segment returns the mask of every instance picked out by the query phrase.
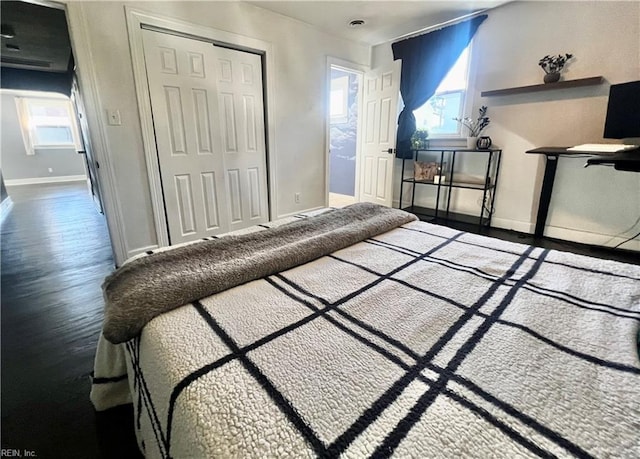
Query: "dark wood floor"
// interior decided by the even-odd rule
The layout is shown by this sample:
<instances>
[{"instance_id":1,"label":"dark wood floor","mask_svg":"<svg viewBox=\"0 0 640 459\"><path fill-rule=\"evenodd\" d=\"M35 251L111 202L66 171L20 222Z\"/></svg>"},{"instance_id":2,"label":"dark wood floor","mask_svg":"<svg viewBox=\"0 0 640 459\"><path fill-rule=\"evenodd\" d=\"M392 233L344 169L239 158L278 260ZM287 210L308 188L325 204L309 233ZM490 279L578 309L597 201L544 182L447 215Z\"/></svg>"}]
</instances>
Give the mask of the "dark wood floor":
<instances>
[{"instance_id":1,"label":"dark wood floor","mask_svg":"<svg viewBox=\"0 0 640 459\"><path fill-rule=\"evenodd\" d=\"M535 237L534 235L496 228L490 228L484 227L480 228L476 225L442 222L441 224L454 228L465 231L488 236L513 242L578 254L589 256L597 258L608 259L627 263L640 265L640 253L636 251L589 245L544 237Z\"/></svg>"},{"instance_id":2,"label":"dark wood floor","mask_svg":"<svg viewBox=\"0 0 640 459\"><path fill-rule=\"evenodd\" d=\"M13 209L3 223L1 234L1 275L2 449L30 450L36 452L38 458L74 458L129 457L128 452L136 452L131 409L126 408L102 415L96 415L88 398L95 348L101 325L103 304L100 284L114 266L104 217L95 210L85 183L72 183L10 187L9 193L14 203Z\"/></svg>"},{"instance_id":3,"label":"dark wood floor","mask_svg":"<svg viewBox=\"0 0 640 459\"><path fill-rule=\"evenodd\" d=\"M104 278L114 267L104 218L95 210L84 183L12 187L8 190L15 204L2 226L1 256L2 406L2 449L33 450L39 458L125 458L137 455L133 429L131 406L100 414L95 413L88 399L93 358L101 324L103 303L100 286ZM638 252L614 251L559 241L540 239L508 231L490 229L482 231L493 237L634 263L640 263ZM473 231L478 229L466 227L461 229Z\"/></svg>"}]
</instances>

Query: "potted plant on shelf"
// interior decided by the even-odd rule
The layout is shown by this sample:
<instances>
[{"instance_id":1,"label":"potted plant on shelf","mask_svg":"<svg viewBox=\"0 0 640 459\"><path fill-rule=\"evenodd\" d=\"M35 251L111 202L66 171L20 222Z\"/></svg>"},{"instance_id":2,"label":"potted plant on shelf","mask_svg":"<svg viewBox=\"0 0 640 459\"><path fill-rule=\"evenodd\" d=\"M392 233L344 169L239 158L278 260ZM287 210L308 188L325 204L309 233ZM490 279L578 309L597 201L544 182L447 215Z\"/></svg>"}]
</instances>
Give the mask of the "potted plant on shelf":
<instances>
[{"instance_id":1,"label":"potted plant on shelf","mask_svg":"<svg viewBox=\"0 0 640 459\"><path fill-rule=\"evenodd\" d=\"M424 149L428 147L428 131L425 129L417 129L411 138L411 145L413 149Z\"/></svg>"},{"instance_id":2,"label":"potted plant on shelf","mask_svg":"<svg viewBox=\"0 0 640 459\"><path fill-rule=\"evenodd\" d=\"M559 55L555 56L547 55L540 59L538 65L541 66L545 73L544 79L544 83L550 83L559 81L560 77L560 73L564 67L567 61L573 57L572 54L567 53L563 55Z\"/></svg>"},{"instance_id":3,"label":"potted plant on shelf","mask_svg":"<svg viewBox=\"0 0 640 459\"><path fill-rule=\"evenodd\" d=\"M490 122L490 118L486 116L487 110L486 106L479 107L479 116L475 120L469 117L461 118L452 118L457 121L467 128L469 132L467 139L467 149L475 149L478 138L484 129L487 128Z\"/></svg>"}]
</instances>

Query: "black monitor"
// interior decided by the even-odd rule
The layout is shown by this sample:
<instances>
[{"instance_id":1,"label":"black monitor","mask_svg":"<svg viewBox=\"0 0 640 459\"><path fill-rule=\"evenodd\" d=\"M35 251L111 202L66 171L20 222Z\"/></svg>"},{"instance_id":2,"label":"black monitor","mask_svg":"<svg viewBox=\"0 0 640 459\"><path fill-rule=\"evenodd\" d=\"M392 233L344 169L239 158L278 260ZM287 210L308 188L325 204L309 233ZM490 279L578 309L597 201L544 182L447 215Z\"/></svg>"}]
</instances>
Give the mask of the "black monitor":
<instances>
[{"instance_id":1,"label":"black monitor","mask_svg":"<svg viewBox=\"0 0 640 459\"><path fill-rule=\"evenodd\" d=\"M635 81L626 83L611 85L608 103L607 112L603 137L616 139L633 138L640 137L640 81Z\"/></svg>"}]
</instances>

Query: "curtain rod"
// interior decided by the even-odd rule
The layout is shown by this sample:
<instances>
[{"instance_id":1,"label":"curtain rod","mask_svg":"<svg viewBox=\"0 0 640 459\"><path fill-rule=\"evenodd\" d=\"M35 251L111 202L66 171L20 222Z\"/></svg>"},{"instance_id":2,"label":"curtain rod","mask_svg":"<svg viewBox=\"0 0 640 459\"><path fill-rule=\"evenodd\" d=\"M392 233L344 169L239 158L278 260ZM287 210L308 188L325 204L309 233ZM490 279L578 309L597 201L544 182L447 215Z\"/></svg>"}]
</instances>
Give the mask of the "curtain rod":
<instances>
[{"instance_id":1,"label":"curtain rod","mask_svg":"<svg viewBox=\"0 0 640 459\"><path fill-rule=\"evenodd\" d=\"M420 30L402 35L391 40L393 43L410 38L413 38L443 28L447 26L452 25L477 16L484 14L492 8L486 8L481 10L456 18L437 24L420 29Z\"/></svg>"}]
</instances>

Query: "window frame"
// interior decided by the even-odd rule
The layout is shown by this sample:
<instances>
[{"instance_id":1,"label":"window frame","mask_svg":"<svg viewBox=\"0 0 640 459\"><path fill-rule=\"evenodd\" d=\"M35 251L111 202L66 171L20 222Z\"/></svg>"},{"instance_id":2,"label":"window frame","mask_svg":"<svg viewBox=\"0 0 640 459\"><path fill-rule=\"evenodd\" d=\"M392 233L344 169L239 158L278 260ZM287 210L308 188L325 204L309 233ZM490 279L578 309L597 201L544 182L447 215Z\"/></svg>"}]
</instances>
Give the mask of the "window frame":
<instances>
[{"instance_id":1,"label":"window frame","mask_svg":"<svg viewBox=\"0 0 640 459\"><path fill-rule=\"evenodd\" d=\"M76 116L71 100L63 96L53 95L49 95L45 94L33 94L16 96L15 101L17 108L23 139L27 155L35 155L36 150L66 150L73 149L80 152L82 148ZM52 125L38 123L36 124L29 108L37 104L41 106L52 105L61 105L66 111L69 123L62 126L69 127L71 133L72 141L68 143L41 143L36 131L37 126L54 126Z\"/></svg>"},{"instance_id":2,"label":"window frame","mask_svg":"<svg viewBox=\"0 0 640 459\"><path fill-rule=\"evenodd\" d=\"M348 100L349 100L349 75L344 75L330 80L330 122L333 124L340 124L348 122L349 108ZM334 104L333 93L340 90L341 94L341 99L339 103L341 109L340 113L332 114L331 110L337 104ZM336 86L334 88L334 82Z\"/></svg>"}]
</instances>

